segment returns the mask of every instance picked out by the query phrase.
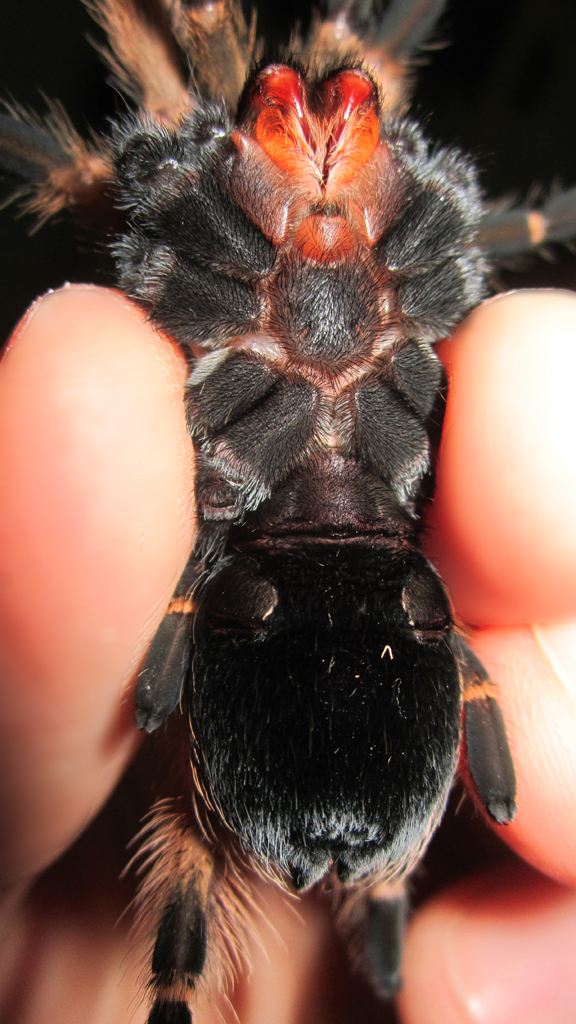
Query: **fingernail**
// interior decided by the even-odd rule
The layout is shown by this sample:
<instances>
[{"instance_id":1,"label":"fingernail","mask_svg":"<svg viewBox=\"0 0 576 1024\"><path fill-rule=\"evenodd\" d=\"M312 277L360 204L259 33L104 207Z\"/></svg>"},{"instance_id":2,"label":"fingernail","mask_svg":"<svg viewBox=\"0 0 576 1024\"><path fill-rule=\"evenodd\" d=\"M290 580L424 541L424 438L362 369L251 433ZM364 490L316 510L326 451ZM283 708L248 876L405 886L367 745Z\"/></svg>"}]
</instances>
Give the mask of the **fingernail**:
<instances>
[{"instance_id":1,"label":"fingernail","mask_svg":"<svg viewBox=\"0 0 576 1024\"><path fill-rule=\"evenodd\" d=\"M547 658L554 672L564 687L576 702L576 621L559 624L532 625L532 632L536 641Z\"/></svg>"},{"instance_id":2,"label":"fingernail","mask_svg":"<svg viewBox=\"0 0 576 1024\"><path fill-rule=\"evenodd\" d=\"M547 882L552 892L534 906L534 898L530 896L530 909L523 909L528 901L520 899L514 911L507 906L500 917L493 904L485 916L468 921L463 913L458 914L446 935L444 952L447 978L466 1020L474 1024L568 1024L573 1021L576 1003L576 974L574 967L576 952L576 894Z\"/></svg>"}]
</instances>

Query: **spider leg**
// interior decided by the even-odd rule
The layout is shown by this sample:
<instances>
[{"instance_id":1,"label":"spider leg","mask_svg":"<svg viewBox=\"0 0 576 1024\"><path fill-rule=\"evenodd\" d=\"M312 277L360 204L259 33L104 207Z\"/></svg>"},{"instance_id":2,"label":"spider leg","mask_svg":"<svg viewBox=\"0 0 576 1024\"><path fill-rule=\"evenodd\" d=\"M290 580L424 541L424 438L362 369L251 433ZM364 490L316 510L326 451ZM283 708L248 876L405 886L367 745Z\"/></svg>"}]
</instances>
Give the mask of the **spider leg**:
<instances>
[{"instance_id":1,"label":"spider leg","mask_svg":"<svg viewBox=\"0 0 576 1024\"><path fill-rule=\"evenodd\" d=\"M158 728L177 706L180 700L185 678L190 662L192 643L192 626L195 608L192 593L198 574L198 557L193 553L177 585L165 615L154 637L139 675L136 690L136 723L138 728L151 732Z\"/></svg>"},{"instance_id":2,"label":"spider leg","mask_svg":"<svg viewBox=\"0 0 576 1024\"><path fill-rule=\"evenodd\" d=\"M375 28L370 41L372 45L384 45L389 56L404 59L423 45L434 28L446 5L446 0L397 0L388 6Z\"/></svg>"},{"instance_id":3,"label":"spider leg","mask_svg":"<svg viewBox=\"0 0 576 1024\"><path fill-rule=\"evenodd\" d=\"M164 0L169 9L174 36L192 64L194 82L201 93L216 100L224 99L229 109L234 112L249 70L254 50L256 23L254 13L249 27L246 23L239 0Z\"/></svg>"},{"instance_id":4,"label":"spider leg","mask_svg":"<svg viewBox=\"0 0 576 1024\"><path fill-rule=\"evenodd\" d=\"M385 881L379 880L367 886L355 887L343 892L344 900L338 916L339 926L348 942L355 966L367 976L376 992L384 999L392 998L402 987L401 970L404 932L408 913L408 902L404 881Z\"/></svg>"},{"instance_id":5,"label":"spider leg","mask_svg":"<svg viewBox=\"0 0 576 1024\"><path fill-rule=\"evenodd\" d=\"M483 665L460 636L453 634L452 645L457 661L463 688L466 745L468 767L477 792L489 816L497 823L504 824L512 821L516 812L516 778L502 713L496 698L496 689Z\"/></svg>"},{"instance_id":6,"label":"spider leg","mask_svg":"<svg viewBox=\"0 0 576 1024\"><path fill-rule=\"evenodd\" d=\"M153 813L142 834L144 845L137 857L145 857L140 871L146 873L137 898L139 917L147 922L156 921L156 933L151 960L149 988L153 999L147 1024L191 1024L192 1018L188 1003L194 994L205 967L208 945L208 911L214 885L214 861L206 845L200 840L187 816L170 813L169 804L161 803Z\"/></svg>"},{"instance_id":7,"label":"spider leg","mask_svg":"<svg viewBox=\"0 0 576 1024\"><path fill-rule=\"evenodd\" d=\"M526 206L486 213L481 221L477 243L488 256L500 258L525 253L544 244L554 242L566 242L576 237L576 188L572 188L551 197L542 205L537 208Z\"/></svg>"},{"instance_id":8,"label":"spider leg","mask_svg":"<svg viewBox=\"0 0 576 1024\"><path fill-rule=\"evenodd\" d=\"M24 210L37 215L39 226L52 215L67 207L89 210L99 210L103 206L112 206L106 191L114 179L113 157L109 145L103 140L84 141L76 132L63 110L58 105L52 105L47 116L43 119L18 107L5 104L6 113L0 113L0 170L21 181L8 200L24 197Z\"/></svg>"},{"instance_id":9,"label":"spider leg","mask_svg":"<svg viewBox=\"0 0 576 1024\"><path fill-rule=\"evenodd\" d=\"M239 518L244 506L242 496L211 463L196 445L196 469L195 497L200 526L194 550L176 588L166 613L155 635L139 676L136 691L136 725L151 732L158 728L178 705L189 666L192 648L192 628L197 608L193 595L200 576L221 548L230 522ZM252 405L269 390L272 382L265 371L254 379L240 372L240 380L221 371L231 365L234 372L234 361L211 360L212 375L204 371L197 377L193 372L186 386L185 405L190 432L194 434L196 428L213 429L237 410ZM220 595L221 614L231 603ZM239 370L255 371L250 362L246 368L242 363ZM258 595L254 595L258 607Z\"/></svg>"},{"instance_id":10,"label":"spider leg","mask_svg":"<svg viewBox=\"0 0 576 1024\"><path fill-rule=\"evenodd\" d=\"M114 81L118 88L136 102L141 109L161 121L175 125L191 105L185 66L172 33L170 19L163 3L156 0L85 0L85 4L95 20L106 32L111 49L103 48L101 52L113 74Z\"/></svg>"},{"instance_id":11,"label":"spider leg","mask_svg":"<svg viewBox=\"0 0 576 1024\"><path fill-rule=\"evenodd\" d=\"M94 137L87 142L78 135L66 114L58 104L51 103L44 119L6 102L6 113L0 113L0 170L21 181L8 200L24 197L24 210L37 215L39 225L64 208L72 208L93 229L104 224L115 223L113 188L115 177L114 156L111 145L107 140ZM152 0L137 4L135 0L85 0L89 10L108 35L110 47L104 54L119 87L136 101L142 110L159 120L175 125L190 107L190 95L181 57L164 6Z\"/></svg>"},{"instance_id":12,"label":"spider leg","mask_svg":"<svg viewBox=\"0 0 576 1024\"><path fill-rule=\"evenodd\" d=\"M313 26L306 48L308 54L318 56L325 61L345 60L352 54L362 56L366 65L372 72L382 92L384 109L392 112L407 107L411 86L409 73L412 59L426 41L446 6L446 0L394 0L381 12L381 5L373 0L328 0L328 17Z\"/></svg>"},{"instance_id":13,"label":"spider leg","mask_svg":"<svg viewBox=\"0 0 576 1024\"><path fill-rule=\"evenodd\" d=\"M403 883L379 883L368 891L367 922L365 944L365 957L370 976L377 992L384 998L391 998L402 987L401 966L404 933L408 908L408 901Z\"/></svg>"}]
</instances>

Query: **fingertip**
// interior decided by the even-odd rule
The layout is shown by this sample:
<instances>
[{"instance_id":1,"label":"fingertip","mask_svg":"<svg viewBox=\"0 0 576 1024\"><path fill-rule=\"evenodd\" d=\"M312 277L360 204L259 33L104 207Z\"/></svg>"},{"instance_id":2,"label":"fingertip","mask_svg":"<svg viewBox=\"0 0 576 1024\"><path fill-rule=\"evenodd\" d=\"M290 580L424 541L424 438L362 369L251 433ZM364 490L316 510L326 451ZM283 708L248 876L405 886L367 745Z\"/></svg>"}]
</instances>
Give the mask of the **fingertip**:
<instances>
[{"instance_id":1,"label":"fingertip","mask_svg":"<svg viewBox=\"0 0 576 1024\"><path fill-rule=\"evenodd\" d=\"M517 778L517 814L512 824L496 827L501 838L521 856L541 871L563 883L576 885L576 768L573 755L576 742L576 679L573 691L559 676L546 650L539 641L538 628L526 627L493 627L478 631L471 639L471 643L497 686Z\"/></svg>"},{"instance_id":2,"label":"fingertip","mask_svg":"<svg viewBox=\"0 0 576 1024\"><path fill-rule=\"evenodd\" d=\"M186 557L191 541L192 462L180 394L186 370L182 354L148 325L139 309L118 293L86 286L63 289L39 300L18 328L0 368L0 475L3 491L0 513L0 635L2 664L4 826L11 841L3 846L2 868L6 874L36 869L57 853L84 825L110 792L137 742L127 688Z\"/></svg>"},{"instance_id":3,"label":"fingertip","mask_svg":"<svg viewBox=\"0 0 576 1024\"><path fill-rule=\"evenodd\" d=\"M528 290L497 297L475 310L441 349L448 363L451 386L446 419L447 426L438 471L431 549L462 618L480 625L550 620L576 613L576 467L573 455L576 433L576 404L572 393L576 369L576 296L568 291Z\"/></svg>"},{"instance_id":4,"label":"fingertip","mask_svg":"<svg viewBox=\"0 0 576 1024\"><path fill-rule=\"evenodd\" d=\"M576 297L573 293L551 290L518 292L492 299L473 313L443 348L451 380L444 445L439 466L437 497L431 550L447 583L459 618L485 626L473 637L473 645L499 688L518 781L518 812L514 823L498 830L507 843L538 868L565 882L576 882L576 774L572 752L576 738L576 648L573 634L564 636L561 655L571 663L564 675L543 639L548 626L527 627L516 624L570 619L576 612L576 469L572 453L576 436L576 406L572 395L576 356ZM565 683L571 672L572 686Z\"/></svg>"},{"instance_id":5,"label":"fingertip","mask_svg":"<svg viewBox=\"0 0 576 1024\"><path fill-rule=\"evenodd\" d=\"M431 901L414 919L408 932L404 963L404 989L398 1001L403 1024L540 1024L544 1020L567 1024L572 1021L576 984L572 961L576 944L576 895L573 890L560 886L515 861L468 879Z\"/></svg>"}]
</instances>

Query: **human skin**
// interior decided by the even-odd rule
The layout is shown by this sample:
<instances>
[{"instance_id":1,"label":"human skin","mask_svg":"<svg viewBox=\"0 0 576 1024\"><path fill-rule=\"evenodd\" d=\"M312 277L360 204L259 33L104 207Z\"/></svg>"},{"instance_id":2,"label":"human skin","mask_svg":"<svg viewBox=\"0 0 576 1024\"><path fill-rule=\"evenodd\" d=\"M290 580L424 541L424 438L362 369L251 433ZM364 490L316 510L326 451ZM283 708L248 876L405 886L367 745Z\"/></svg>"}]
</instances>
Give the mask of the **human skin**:
<instances>
[{"instance_id":1,"label":"human skin","mask_svg":"<svg viewBox=\"0 0 576 1024\"><path fill-rule=\"evenodd\" d=\"M64 289L40 300L17 329L0 369L0 757L1 889L0 1021L12 1024L143 1024L146 1009L138 1000L141 949L128 930L128 916L117 923L131 889L117 877L145 802L146 750L106 804L141 741L133 723L132 693L137 669L187 557L193 537L192 460L180 396L186 365L178 348L149 328L140 311L121 294L85 286ZM575 381L576 359L576 297L568 292L520 292L485 303L442 347L452 384L438 477L438 490L427 545L448 584L460 621L475 624L468 637L498 684L518 777L518 813L514 824L497 831L518 855L437 892L415 915L408 931L399 1013L403 1024L532 1024L572 1022L576 988L573 967L576 946L576 549ZM258 940L250 939L253 975L240 981L232 998L242 1024L357 1024L346 972L330 979L328 911L314 897L299 908L277 890L258 884L256 890ZM195 1024L232 1018L224 1003L201 997ZM365 1022L386 1019L374 1002L362 1016Z\"/></svg>"}]
</instances>

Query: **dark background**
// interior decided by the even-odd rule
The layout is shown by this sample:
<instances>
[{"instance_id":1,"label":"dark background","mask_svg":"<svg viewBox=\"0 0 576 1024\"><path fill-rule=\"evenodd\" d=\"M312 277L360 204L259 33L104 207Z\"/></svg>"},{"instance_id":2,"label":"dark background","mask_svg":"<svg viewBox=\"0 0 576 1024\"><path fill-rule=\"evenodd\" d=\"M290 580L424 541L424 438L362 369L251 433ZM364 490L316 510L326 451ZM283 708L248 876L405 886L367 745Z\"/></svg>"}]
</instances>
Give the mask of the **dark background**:
<instances>
[{"instance_id":1,"label":"dark background","mask_svg":"<svg viewBox=\"0 0 576 1024\"><path fill-rule=\"evenodd\" d=\"M430 138L459 145L474 156L480 167L487 194L515 193L523 197L533 185L570 184L576 182L576 134L573 127L576 108L576 5L573 0L506 0L451 0L435 35L447 45L429 52L419 74L412 112L425 123ZM19 4L4 4L0 40L1 94L42 112L45 96L62 101L78 130L105 129L107 120L125 105L107 84L104 67L87 37L102 41L101 33L79 0L19 0ZM32 221L28 218L16 219L13 205L0 213L1 249L0 344L35 295L68 281L105 281L94 248L85 243L79 249L71 225L63 218L29 237ZM278 9L278 5L258 0L259 31L270 40L288 41L290 23L299 19L305 28L311 10L305 0L289 0ZM575 262L562 256L550 270L538 259L535 279L546 283L569 283Z\"/></svg>"}]
</instances>

